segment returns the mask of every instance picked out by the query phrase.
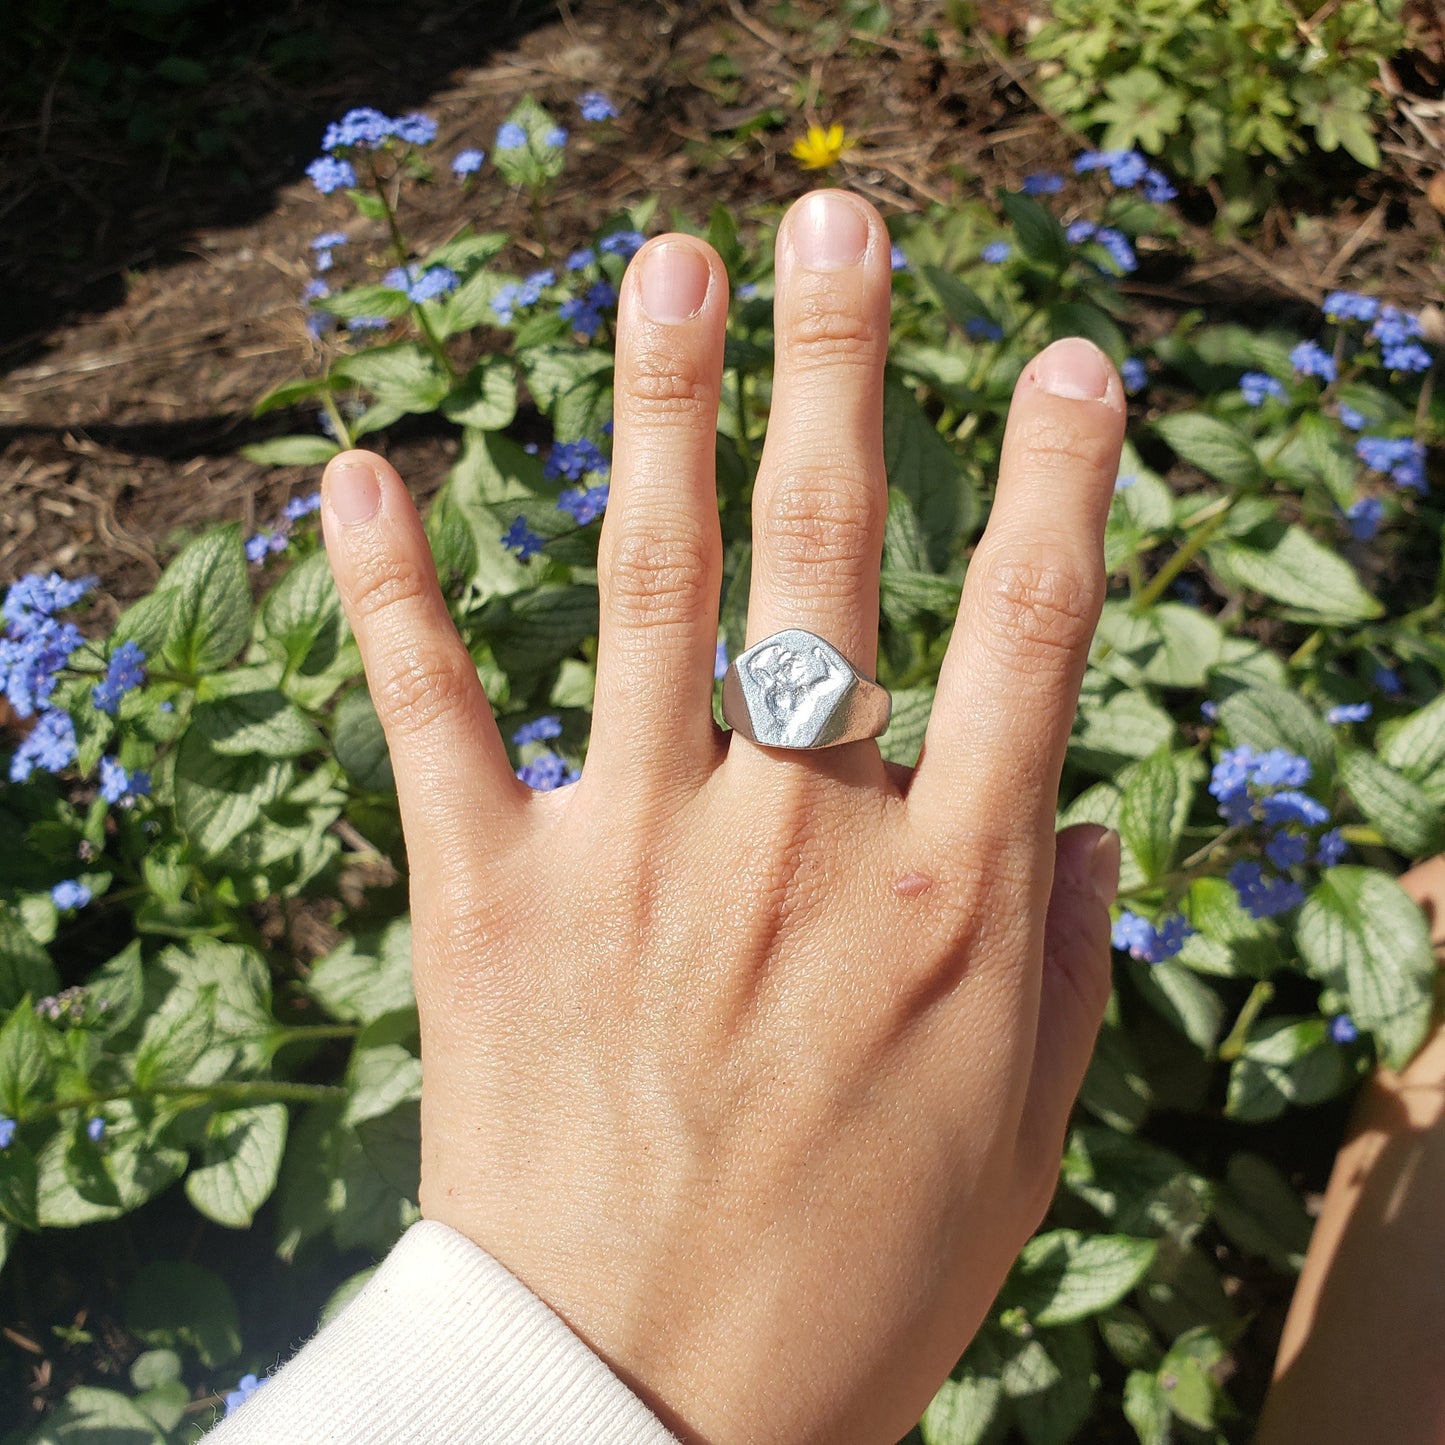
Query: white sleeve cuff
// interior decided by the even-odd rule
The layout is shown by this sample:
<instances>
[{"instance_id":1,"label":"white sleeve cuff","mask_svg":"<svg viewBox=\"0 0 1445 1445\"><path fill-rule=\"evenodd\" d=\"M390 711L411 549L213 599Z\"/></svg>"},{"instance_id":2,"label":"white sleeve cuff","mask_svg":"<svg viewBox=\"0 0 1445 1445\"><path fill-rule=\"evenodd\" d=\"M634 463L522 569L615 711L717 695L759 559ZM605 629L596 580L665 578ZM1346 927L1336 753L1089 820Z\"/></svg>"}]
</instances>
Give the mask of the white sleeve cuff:
<instances>
[{"instance_id":1,"label":"white sleeve cuff","mask_svg":"<svg viewBox=\"0 0 1445 1445\"><path fill-rule=\"evenodd\" d=\"M441 1224L424 1220L409 1229L359 1294L237 1412L205 1437L205 1445L521 1445L563 1440L599 1445L677 1445L655 1417L541 1299L469 1239Z\"/></svg>"}]
</instances>

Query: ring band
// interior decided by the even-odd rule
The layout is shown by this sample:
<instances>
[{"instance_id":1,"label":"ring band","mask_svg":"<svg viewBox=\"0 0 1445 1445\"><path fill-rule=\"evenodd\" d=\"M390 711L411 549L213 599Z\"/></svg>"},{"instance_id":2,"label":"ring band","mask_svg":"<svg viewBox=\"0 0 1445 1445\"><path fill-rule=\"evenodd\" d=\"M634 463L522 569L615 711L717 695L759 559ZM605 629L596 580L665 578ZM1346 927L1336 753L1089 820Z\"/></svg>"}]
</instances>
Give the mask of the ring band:
<instances>
[{"instance_id":1,"label":"ring band","mask_svg":"<svg viewBox=\"0 0 1445 1445\"><path fill-rule=\"evenodd\" d=\"M858 672L831 644L805 629L786 629L754 645L729 665L723 681L722 708L724 721L736 732L755 743L768 747L798 750L815 750L879 736L888 728L892 699L887 689Z\"/></svg>"}]
</instances>

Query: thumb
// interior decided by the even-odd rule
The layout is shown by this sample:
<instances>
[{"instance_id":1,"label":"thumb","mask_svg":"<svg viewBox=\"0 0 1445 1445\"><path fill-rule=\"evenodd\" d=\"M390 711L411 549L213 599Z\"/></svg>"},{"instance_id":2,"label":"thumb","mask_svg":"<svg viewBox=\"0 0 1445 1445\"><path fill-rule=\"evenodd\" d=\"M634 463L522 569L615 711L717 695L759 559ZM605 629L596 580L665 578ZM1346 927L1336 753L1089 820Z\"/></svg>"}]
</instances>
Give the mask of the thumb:
<instances>
[{"instance_id":1,"label":"thumb","mask_svg":"<svg viewBox=\"0 0 1445 1445\"><path fill-rule=\"evenodd\" d=\"M1119 888L1120 840L1116 832L1093 825L1078 825L1057 835L1054 881L1047 912L1040 1009L1034 1057L1024 1118L1037 1158L1057 1161L1062 1155L1065 1128L1090 1059L1111 986L1110 925L1109 909Z\"/></svg>"}]
</instances>

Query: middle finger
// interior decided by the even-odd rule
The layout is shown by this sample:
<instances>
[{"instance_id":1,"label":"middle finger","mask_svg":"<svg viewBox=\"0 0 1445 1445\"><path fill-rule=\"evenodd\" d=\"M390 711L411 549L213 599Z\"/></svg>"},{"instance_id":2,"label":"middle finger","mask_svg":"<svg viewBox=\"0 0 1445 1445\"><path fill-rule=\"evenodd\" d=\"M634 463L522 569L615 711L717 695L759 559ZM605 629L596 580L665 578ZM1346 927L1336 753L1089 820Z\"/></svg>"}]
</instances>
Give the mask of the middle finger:
<instances>
[{"instance_id":1,"label":"middle finger","mask_svg":"<svg viewBox=\"0 0 1445 1445\"><path fill-rule=\"evenodd\" d=\"M769 428L753 500L754 551L747 635L749 646L787 628L803 628L825 638L864 674L876 675L879 569L888 491L882 449L882 378L888 343L891 274L889 238L880 217L864 200L843 191L819 191L799 202L784 220L777 243L776 370Z\"/></svg>"}]
</instances>

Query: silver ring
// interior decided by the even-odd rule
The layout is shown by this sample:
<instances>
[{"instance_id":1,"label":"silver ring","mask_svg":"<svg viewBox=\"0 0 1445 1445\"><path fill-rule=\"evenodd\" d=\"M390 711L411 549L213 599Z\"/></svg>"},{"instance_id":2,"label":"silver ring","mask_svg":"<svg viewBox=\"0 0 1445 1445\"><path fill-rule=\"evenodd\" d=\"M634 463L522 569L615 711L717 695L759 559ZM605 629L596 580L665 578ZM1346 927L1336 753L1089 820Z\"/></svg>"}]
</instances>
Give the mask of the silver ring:
<instances>
[{"instance_id":1,"label":"silver ring","mask_svg":"<svg viewBox=\"0 0 1445 1445\"><path fill-rule=\"evenodd\" d=\"M800 750L820 749L879 736L888 728L892 700L887 689L858 672L829 642L803 629L787 629L761 641L743 653L728 668L723 681L722 708L724 721L736 732L755 743L769 747Z\"/></svg>"}]
</instances>

